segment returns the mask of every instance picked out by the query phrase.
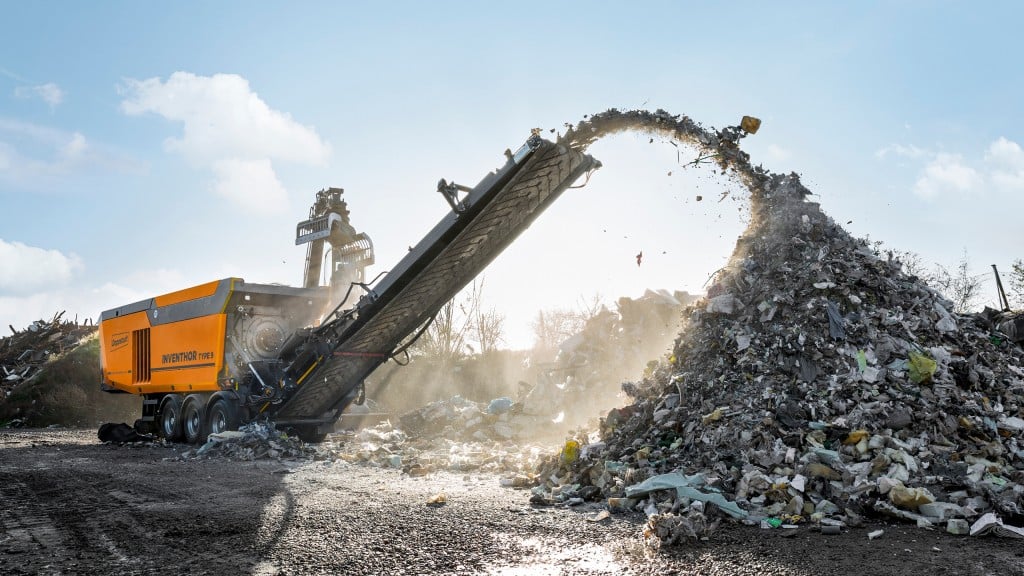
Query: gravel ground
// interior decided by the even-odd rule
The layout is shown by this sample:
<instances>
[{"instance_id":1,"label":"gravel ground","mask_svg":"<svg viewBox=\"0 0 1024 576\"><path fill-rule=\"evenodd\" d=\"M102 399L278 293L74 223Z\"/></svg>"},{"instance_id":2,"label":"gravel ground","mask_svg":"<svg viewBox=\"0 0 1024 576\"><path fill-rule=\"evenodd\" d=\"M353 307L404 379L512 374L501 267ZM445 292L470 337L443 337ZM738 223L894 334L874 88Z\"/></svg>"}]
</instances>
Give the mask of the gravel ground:
<instances>
[{"instance_id":1,"label":"gravel ground","mask_svg":"<svg viewBox=\"0 0 1024 576\"><path fill-rule=\"evenodd\" d=\"M830 537L806 528L788 532L725 524L708 540L654 552L639 543L643 517L618 514L598 523L586 520L602 508L595 504L574 508L536 508L528 504L528 492L499 487L497 475L437 473L414 479L397 471L335 462L239 462L220 459L180 461L176 458L188 445L103 445L92 430L42 430L0 430L0 574L496 574L727 574L731 575L892 574L1024 574L1024 543L1018 540L956 537L903 525L876 524ZM870 541L865 534L882 527L883 537ZM427 505L439 493L447 498L442 506Z\"/></svg>"}]
</instances>

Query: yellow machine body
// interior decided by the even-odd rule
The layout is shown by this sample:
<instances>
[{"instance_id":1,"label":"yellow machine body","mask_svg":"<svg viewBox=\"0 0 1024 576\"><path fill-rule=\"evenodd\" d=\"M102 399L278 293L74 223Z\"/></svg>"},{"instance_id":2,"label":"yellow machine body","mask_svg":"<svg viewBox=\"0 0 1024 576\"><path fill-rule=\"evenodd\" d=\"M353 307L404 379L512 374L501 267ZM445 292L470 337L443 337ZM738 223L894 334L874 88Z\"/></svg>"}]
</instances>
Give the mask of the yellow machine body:
<instances>
[{"instance_id":1,"label":"yellow machine body","mask_svg":"<svg viewBox=\"0 0 1024 576\"><path fill-rule=\"evenodd\" d=\"M275 357L287 337L296 330L310 325L320 316L326 295L326 290L245 283L240 277L210 282L106 311L101 316L100 328L102 385L105 389L136 394L211 392L231 389L248 362Z\"/></svg>"}]
</instances>

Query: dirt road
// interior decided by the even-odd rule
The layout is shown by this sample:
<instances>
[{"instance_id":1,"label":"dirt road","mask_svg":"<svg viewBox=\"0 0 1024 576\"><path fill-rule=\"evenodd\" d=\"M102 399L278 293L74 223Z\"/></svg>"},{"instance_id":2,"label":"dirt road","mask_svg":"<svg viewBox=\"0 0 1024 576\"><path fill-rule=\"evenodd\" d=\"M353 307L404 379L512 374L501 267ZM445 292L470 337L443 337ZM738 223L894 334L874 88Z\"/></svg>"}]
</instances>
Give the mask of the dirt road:
<instances>
[{"instance_id":1,"label":"dirt road","mask_svg":"<svg viewBox=\"0 0 1024 576\"><path fill-rule=\"evenodd\" d=\"M726 525L709 540L651 554L638 542L643 517L616 515L598 524L586 521L598 508L533 508L528 503L528 492L500 488L494 475L440 473L413 479L397 471L333 462L239 462L223 460L176 460L188 446L100 444L92 430L0 430L0 574L467 574L748 574L752 575L867 574L1024 574L1024 544L1016 540L956 537L903 525L875 525L829 537L808 529L784 532ZM432 508L427 501L442 492L448 503ZM883 537L869 541L865 534L881 526Z\"/></svg>"}]
</instances>

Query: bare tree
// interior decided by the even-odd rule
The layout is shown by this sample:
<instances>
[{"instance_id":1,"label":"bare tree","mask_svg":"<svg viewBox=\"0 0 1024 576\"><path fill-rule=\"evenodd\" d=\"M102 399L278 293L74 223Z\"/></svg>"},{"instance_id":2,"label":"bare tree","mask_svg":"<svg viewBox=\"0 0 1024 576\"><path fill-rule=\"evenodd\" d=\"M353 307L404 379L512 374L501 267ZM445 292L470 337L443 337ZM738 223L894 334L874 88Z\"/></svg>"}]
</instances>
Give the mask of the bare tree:
<instances>
[{"instance_id":1,"label":"bare tree","mask_svg":"<svg viewBox=\"0 0 1024 576\"><path fill-rule=\"evenodd\" d=\"M581 296L576 309L556 309L539 312L532 324L535 340L534 346L535 350L553 355L561 343L583 330L589 320L598 314L604 308L599 295L596 294L588 299Z\"/></svg>"},{"instance_id":2,"label":"bare tree","mask_svg":"<svg viewBox=\"0 0 1024 576\"><path fill-rule=\"evenodd\" d=\"M584 317L584 325L586 321L600 313L605 306L603 299L600 293L595 293L589 297L580 296L577 305L578 312Z\"/></svg>"},{"instance_id":3,"label":"bare tree","mask_svg":"<svg viewBox=\"0 0 1024 576\"><path fill-rule=\"evenodd\" d=\"M471 344L475 342L480 348L479 352L494 351L504 338L504 317L492 308L485 310L483 306L483 278L475 281L441 308L428 328L417 343L416 348L420 355L436 359L443 363L451 365L476 351Z\"/></svg>"},{"instance_id":4,"label":"bare tree","mask_svg":"<svg viewBox=\"0 0 1024 576\"><path fill-rule=\"evenodd\" d=\"M495 351L504 339L504 326L505 316L496 311L495 307L484 308L483 299L484 278L482 277L478 280L474 280L467 297L469 302L468 311L470 321L472 326L470 336L478 344L480 354Z\"/></svg>"},{"instance_id":5,"label":"bare tree","mask_svg":"<svg viewBox=\"0 0 1024 576\"><path fill-rule=\"evenodd\" d=\"M904 273L910 276L915 276L929 282L932 274L928 269L922 257L915 252L902 250L890 250L888 253L890 258L899 262Z\"/></svg>"},{"instance_id":6,"label":"bare tree","mask_svg":"<svg viewBox=\"0 0 1024 576\"><path fill-rule=\"evenodd\" d=\"M419 355L435 359L443 364L450 365L463 358L466 354L465 343L465 336L468 329L468 321L460 314L457 302L453 298L443 306L434 317L432 322L417 342L415 348Z\"/></svg>"},{"instance_id":7,"label":"bare tree","mask_svg":"<svg viewBox=\"0 0 1024 576\"><path fill-rule=\"evenodd\" d=\"M964 313L972 311L976 306L981 295L982 281L983 276L970 273L969 257L965 251L960 261L952 272L940 265L936 265L931 278L927 279L932 285L953 302L955 312Z\"/></svg>"},{"instance_id":8,"label":"bare tree","mask_svg":"<svg viewBox=\"0 0 1024 576\"><path fill-rule=\"evenodd\" d=\"M1013 308L1017 309L1024 308L1024 261L1018 258L1012 264L1009 276L1009 299Z\"/></svg>"},{"instance_id":9,"label":"bare tree","mask_svg":"<svg viewBox=\"0 0 1024 576\"><path fill-rule=\"evenodd\" d=\"M887 250L882 247L882 242L876 241L871 245L879 256L887 255L889 260L898 262L906 275L918 277L953 302L956 313L968 313L976 308L981 295L983 275L971 274L969 258L966 249L953 271L939 264L934 264L930 270L923 258L915 252L903 250ZM1021 298L1024 299L1024 277L1020 288ZM1015 266L1022 261L1017 260ZM1020 270L1023 277L1024 270ZM1013 280L1011 275L1011 286Z\"/></svg>"}]
</instances>

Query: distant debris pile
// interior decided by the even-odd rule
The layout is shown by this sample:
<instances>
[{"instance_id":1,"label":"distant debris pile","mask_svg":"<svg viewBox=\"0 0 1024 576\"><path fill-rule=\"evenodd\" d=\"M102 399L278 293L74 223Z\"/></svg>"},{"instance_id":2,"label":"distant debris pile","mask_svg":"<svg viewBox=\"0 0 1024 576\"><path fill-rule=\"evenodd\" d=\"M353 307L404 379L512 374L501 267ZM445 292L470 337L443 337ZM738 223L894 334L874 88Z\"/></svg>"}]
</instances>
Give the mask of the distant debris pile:
<instances>
[{"instance_id":1,"label":"distant debris pile","mask_svg":"<svg viewBox=\"0 0 1024 576\"><path fill-rule=\"evenodd\" d=\"M81 341L96 333L97 328L90 319L81 324L76 320L63 320L64 311L54 314L53 319L35 321L22 331L16 330L13 326L9 326L12 335L0 338L0 387L8 395L12 388L21 383L32 379L50 359L78 346Z\"/></svg>"}]
</instances>

